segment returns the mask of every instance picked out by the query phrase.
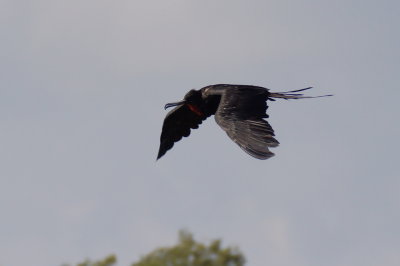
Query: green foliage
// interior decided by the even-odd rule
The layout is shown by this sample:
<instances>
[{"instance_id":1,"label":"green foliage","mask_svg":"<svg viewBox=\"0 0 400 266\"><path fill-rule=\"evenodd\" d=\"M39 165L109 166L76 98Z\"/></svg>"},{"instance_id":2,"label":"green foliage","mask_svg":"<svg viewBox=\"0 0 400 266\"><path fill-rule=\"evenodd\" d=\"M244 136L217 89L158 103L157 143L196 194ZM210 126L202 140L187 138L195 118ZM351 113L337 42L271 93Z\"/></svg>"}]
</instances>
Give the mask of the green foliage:
<instances>
[{"instance_id":1,"label":"green foliage","mask_svg":"<svg viewBox=\"0 0 400 266\"><path fill-rule=\"evenodd\" d=\"M179 241L176 246L159 248L145 256L137 263L132 264L132 266L243 266L245 262L245 259L241 252L236 248L229 247L225 248L221 248L221 240L213 240L208 246L204 244L194 241L192 234L186 231L181 231L179 234Z\"/></svg>"},{"instance_id":2,"label":"green foliage","mask_svg":"<svg viewBox=\"0 0 400 266\"><path fill-rule=\"evenodd\" d=\"M223 248L220 240L214 240L208 245L195 241L191 233L184 231L179 231L179 240L176 245L169 247L162 247L157 249L141 258L138 262L132 264L132 266L243 266L245 263L245 258L238 248L231 247ZM114 266L117 260L115 255L111 255L100 261L94 261L87 260L75 266Z\"/></svg>"},{"instance_id":3,"label":"green foliage","mask_svg":"<svg viewBox=\"0 0 400 266\"><path fill-rule=\"evenodd\" d=\"M117 260L115 255L110 255L100 261L93 262L89 260L85 260L84 262L77 264L77 266L113 266L116 262ZM65 266L67 266L66 264Z\"/></svg>"}]
</instances>

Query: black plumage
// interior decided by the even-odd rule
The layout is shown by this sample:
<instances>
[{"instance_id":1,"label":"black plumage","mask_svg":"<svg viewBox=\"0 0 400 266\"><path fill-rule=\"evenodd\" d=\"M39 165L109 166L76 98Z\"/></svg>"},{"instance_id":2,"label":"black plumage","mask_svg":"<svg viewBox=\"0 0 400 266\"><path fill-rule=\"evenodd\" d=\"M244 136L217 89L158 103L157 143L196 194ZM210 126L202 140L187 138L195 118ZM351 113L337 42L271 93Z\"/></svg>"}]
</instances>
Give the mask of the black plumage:
<instances>
[{"instance_id":1,"label":"black plumage","mask_svg":"<svg viewBox=\"0 0 400 266\"><path fill-rule=\"evenodd\" d=\"M165 109L173 106L177 106L167 114L163 124L160 140L160 146L157 159L161 158L174 144L182 138L190 135L190 130L198 128L201 123L211 115L215 115L215 119L218 125L226 132L228 136L244 150L248 154L258 159L268 159L274 155L268 148L279 146L279 142L275 139L274 131L268 122L264 119L269 117L266 113L268 106L266 101L276 98L291 99L314 98L297 93L311 88L279 93L274 93L263 87L248 85L217 84L208 86L198 90L191 90L185 95L184 100L176 103L170 103L165 105ZM329 95L324 95L318 97L331 96Z\"/></svg>"}]
</instances>

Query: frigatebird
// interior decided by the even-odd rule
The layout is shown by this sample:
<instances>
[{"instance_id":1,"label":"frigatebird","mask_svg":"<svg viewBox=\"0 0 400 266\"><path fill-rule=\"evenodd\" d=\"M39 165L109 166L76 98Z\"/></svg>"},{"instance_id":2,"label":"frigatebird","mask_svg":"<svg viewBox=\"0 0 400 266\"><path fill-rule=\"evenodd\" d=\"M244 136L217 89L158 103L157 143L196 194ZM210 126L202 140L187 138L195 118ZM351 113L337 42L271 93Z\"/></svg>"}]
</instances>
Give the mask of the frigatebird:
<instances>
[{"instance_id":1,"label":"frigatebird","mask_svg":"<svg viewBox=\"0 0 400 266\"><path fill-rule=\"evenodd\" d=\"M270 117L265 113L268 107L267 100L275 101L274 98L293 99L313 98L329 96L332 95L325 95L313 97L298 93L312 88L312 87L296 90L284 92L271 92L266 88L258 86L246 85L217 84L204 87L199 90L192 89L185 95L183 100L178 102L165 104L165 109L177 106L167 114L164 120L160 141L160 145L157 160L163 156L177 142L183 137L189 136L191 129L197 129L203 120L214 114L217 123L235 143L247 153L255 158L263 160L270 158L274 155L268 148L277 147L280 143L275 139L274 131L268 122L264 118Z\"/></svg>"}]
</instances>

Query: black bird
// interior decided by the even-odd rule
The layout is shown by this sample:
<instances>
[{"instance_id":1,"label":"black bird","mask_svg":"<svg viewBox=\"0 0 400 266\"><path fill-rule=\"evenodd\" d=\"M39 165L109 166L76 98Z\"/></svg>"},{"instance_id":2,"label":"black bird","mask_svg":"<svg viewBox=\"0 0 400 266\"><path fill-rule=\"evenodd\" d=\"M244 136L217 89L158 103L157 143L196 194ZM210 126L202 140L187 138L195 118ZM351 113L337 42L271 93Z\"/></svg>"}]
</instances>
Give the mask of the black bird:
<instances>
[{"instance_id":1,"label":"black bird","mask_svg":"<svg viewBox=\"0 0 400 266\"><path fill-rule=\"evenodd\" d=\"M292 99L315 98L317 97L304 96L298 92L311 89L311 87L286 92L274 93L263 87L248 85L219 84L207 86L199 90L190 90L180 102L166 104L165 109L170 107L177 106L167 114L163 124L160 140L160 145L157 160L163 156L178 141L183 137L190 136L190 129L197 129L204 119L215 114L215 119L218 125L226 132L228 136L244 150L248 154L258 159L267 159L275 155L268 149L271 147L276 147L280 144L274 137L274 131L270 125L264 118L268 118L266 111L268 107L267 100L274 101L274 98ZM324 95L319 97L332 96L330 95Z\"/></svg>"}]
</instances>

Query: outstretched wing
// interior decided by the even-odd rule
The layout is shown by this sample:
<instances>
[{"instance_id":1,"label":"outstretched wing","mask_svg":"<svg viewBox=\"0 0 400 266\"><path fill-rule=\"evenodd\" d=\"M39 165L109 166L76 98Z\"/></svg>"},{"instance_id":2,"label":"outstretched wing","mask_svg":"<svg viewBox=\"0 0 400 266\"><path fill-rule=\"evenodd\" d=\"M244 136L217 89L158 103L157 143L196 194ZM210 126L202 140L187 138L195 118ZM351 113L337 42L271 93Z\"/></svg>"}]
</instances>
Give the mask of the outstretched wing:
<instances>
[{"instance_id":1,"label":"outstretched wing","mask_svg":"<svg viewBox=\"0 0 400 266\"><path fill-rule=\"evenodd\" d=\"M164 120L162 131L160 139L160 145L157 160L163 156L167 151L173 147L174 143L179 141L182 137L186 137L190 135L190 129L197 129L199 126L207 117L206 115L202 115L191 110L185 104L175 108L169 112Z\"/></svg>"},{"instance_id":2,"label":"outstretched wing","mask_svg":"<svg viewBox=\"0 0 400 266\"><path fill-rule=\"evenodd\" d=\"M274 137L274 131L267 121L263 119L268 117L266 111L268 107L266 102L268 98L269 94L267 89L261 87L237 85L226 89L222 95L220 104L214 118L218 124L234 142L238 144L245 152L254 157L260 159L267 159L275 155L269 149L269 147L275 147L280 144Z\"/></svg>"}]
</instances>

